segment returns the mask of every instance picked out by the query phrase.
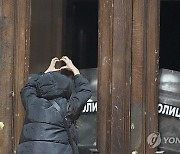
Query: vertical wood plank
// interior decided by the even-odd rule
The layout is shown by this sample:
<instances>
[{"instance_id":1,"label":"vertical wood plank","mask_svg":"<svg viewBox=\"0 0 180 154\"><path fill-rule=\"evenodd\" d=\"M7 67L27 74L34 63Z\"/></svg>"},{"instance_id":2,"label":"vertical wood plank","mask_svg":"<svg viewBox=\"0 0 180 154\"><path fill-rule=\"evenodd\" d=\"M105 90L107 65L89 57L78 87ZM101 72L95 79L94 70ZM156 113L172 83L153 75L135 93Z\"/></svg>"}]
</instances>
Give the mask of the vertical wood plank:
<instances>
[{"instance_id":1,"label":"vertical wood plank","mask_svg":"<svg viewBox=\"0 0 180 154\"><path fill-rule=\"evenodd\" d=\"M149 153L147 154L155 153L156 149L150 149L147 140L147 136L151 133L156 132L158 124L157 119L157 105L158 101L157 90L157 82L158 65L157 61L158 59L159 33L158 29L159 23L159 2L155 0L154 1L146 0L134 0L133 3L133 37L132 41L133 46L132 51L132 92L131 115L131 121L133 128L131 132L131 151L135 150L139 153Z\"/></svg>"},{"instance_id":2,"label":"vertical wood plank","mask_svg":"<svg viewBox=\"0 0 180 154\"><path fill-rule=\"evenodd\" d=\"M130 106L131 74L131 47L132 25L132 0L114 0L113 9L113 37L112 70L112 96L111 109L112 107L111 122L111 154L126 154L130 153L130 148L129 150L130 144Z\"/></svg>"},{"instance_id":3,"label":"vertical wood plank","mask_svg":"<svg viewBox=\"0 0 180 154\"><path fill-rule=\"evenodd\" d=\"M158 82L157 77L158 79L159 65L159 38L160 32L159 34L160 26L159 28L160 22L160 0L149 0L147 1L148 5L147 22L147 49L146 62L147 64L146 71L146 117L145 122L146 120L146 133L145 140L151 133L159 131L158 130ZM146 149L146 154L150 154L155 153L156 149L157 148L153 149L149 148L149 146L146 140L146 146L145 151Z\"/></svg>"},{"instance_id":4,"label":"vertical wood plank","mask_svg":"<svg viewBox=\"0 0 180 154\"><path fill-rule=\"evenodd\" d=\"M110 154L111 138L111 128L110 130L111 124L111 77L112 69L111 71L112 53L112 18L113 14L112 10L113 8L112 0L108 0L108 1L104 0L100 0L99 3L99 17L98 24L99 22L98 37L98 88L98 111L97 115L98 121L97 125L98 143L98 151L103 154Z\"/></svg>"},{"instance_id":5,"label":"vertical wood plank","mask_svg":"<svg viewBox=\"0 0 180 154\"><path fill-rule=\"evenodd\" d=\"M12 76L13 58L13 54L14 34L14 1L10 0L1 0L0 3L0 40L1 44L0 49L0 121L4 123L4 129L0 130L0 153L3 154L8 154L12 153L12 131L11 133L12 127L12 98Z\"/></svg>"},{"instance_id":6,"label":"vertical wood plank","mask_svg":"<svg viewBox=\"0 0 180 154\"><path fill-rule=\"evenodd\" d=\"M98 138L98 149L100 153L107 154L120 154L129 153L130 131L130 104L131 70L131 46L132 12L132 0L121 0L107 1L103 0L99 2L99 55L98 68L99 72L98 77Z\"/></svg>"},{"instance_id":7,"label":"vertical wood plank","mask_svg":"<svg viewBox=\"0 0 180 154\"><path fill-rule=\"evenodd\" d=\"M145 0L134 0L133 3L133 26L132 47L132 87L131 108L131 121L132 127L134 127L131 132L131 150L133 151L135 150L139 152L137 153L144 153L144 145L145 129L144 116L145 118L144 107L145 105L143 93L145 92L144 85L144 54L146 51L146 26L145 7L146 3Z\"/></svg>"},{"instance_id":8,"label":"vertical wood plank","mask_svg":"<svg viewBox=\"0 0 180 154\"><path fill-rule=\"evenodd\" d=\"M15 18L16 29L15 33L14 56L14 65L13 70L14 68L13 77L13 90L14 94L13 103L13 130L12 128L14 139L13 146L13 150L16 151L16 148L19 142L20 134L21 132L24 119L24 109L21 102L20 95L20 91L24 84L27 79L28 72L29 70L28 65L29 67L29 49L30 37L29 33L30 25L30 0L17 0L16 3L15 7L16 11Z\"/></svg>"}]
</instances>

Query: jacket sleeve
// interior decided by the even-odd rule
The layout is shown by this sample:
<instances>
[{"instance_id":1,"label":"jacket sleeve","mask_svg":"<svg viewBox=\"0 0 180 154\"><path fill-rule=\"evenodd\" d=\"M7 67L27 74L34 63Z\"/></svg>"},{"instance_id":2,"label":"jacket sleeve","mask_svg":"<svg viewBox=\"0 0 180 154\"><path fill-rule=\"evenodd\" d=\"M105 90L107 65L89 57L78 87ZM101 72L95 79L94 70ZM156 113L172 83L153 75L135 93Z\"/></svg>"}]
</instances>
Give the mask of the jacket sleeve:
<instances>
[{"instance_id":1,"label":"jacket sleeve","mask_svg":"<svg viewBox=\"0 0 180 154\"><path fill-rule=\"evenodd\" d=\"M30 99L31 100L37 98L36 86L36 82L39 78L41 74L41 73L37 74L36 74L31 77L23 88L22 88L20 92L21 98L21 100L25 110L27 109L27 105Z\"/></svg>"},{"instance_id":2,"label":"jacket sleeve","mask_svg":"<svg viewBox=\"0 0 180 154\"><path fill-rule=\"evenodd\" d=\"M74 76L75 92L76 93L72 95L72 96L68 101L67 111L67 115L70 119L75 120L77 120L83 109L86 103L91 96L91 90L89 85L89 81L80 74Z\"/></svg>"}]
</instances>

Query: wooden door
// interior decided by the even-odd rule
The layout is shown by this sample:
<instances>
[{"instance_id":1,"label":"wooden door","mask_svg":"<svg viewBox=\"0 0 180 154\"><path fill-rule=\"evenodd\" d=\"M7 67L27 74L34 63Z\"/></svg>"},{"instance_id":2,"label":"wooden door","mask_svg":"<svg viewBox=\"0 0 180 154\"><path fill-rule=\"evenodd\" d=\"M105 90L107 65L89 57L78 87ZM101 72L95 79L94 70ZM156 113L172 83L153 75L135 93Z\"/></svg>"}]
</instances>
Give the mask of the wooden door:
<instances>
[{"instance_id":1,"label":"wooden door","mask_svg":"<svg viewBox=\"0 0 180 154\"><path fill-rule=\"evenodd\" d=\"M98 56L98 135L98 150L100 154L128 154L134 151L142 154L146 154L154 153L156 149L150 149L146 141L147 136L152 132L157 131L157 96L158 50L159 43L158 39L159 35L159 1L155 0L99 0L99 11ZM19 0L15 1L5 0L0 1L1 38L0 71L1 97L0 120L5 124L4 129L0 130L0 153L13 153L18 143L19 137L22 127L24 114L19 95L20 90L27 78L29 67L29 47L30 39L29 35L30 23L30 0Z\"/></svg>"},{"instance_id":2,"label":"wooden door","mask_svg":"<svg viewBox=\"0 0 180 154\"><path fill-rule=\"evenodd\" d=\"M0 52L0 84L1 90L0 97L1 101L0 106L0 121L4 123L4 128L0 130L0 153L6 154L10 154L15 152L18 142L22 126L24 114L19 95L20 90L24 84L24 82L27 76L28 70L28 54L29 32L29 21L30 9L29 0L26 1L22 0L13 1L9 0L1 0L0 3L0 36L1 47Z\"/></svg>"},{"instance_id":3,"label":"wooden door","mask_svg":"<svg viewBox=\"0 0 180 154\"><path fill-rule=\"evenodd\" d=\"M0 120L1 124L0 135L0 153L12 153L13 138L12 129L12 116L13 112L12 108L13 104L12 105L13 91L12 82L13 76L12 72L13 64L13 57L14 27L14 22L13 24L14 18L14 10L13 12L14 7L14 3L13 3L9 0L4 0L0 1L0 53L0 101L1 99L0 106Z\"/></svg>"},{"instance_id":4,"label":"wooden door","mask_svg":"<svg viewBox=\"0 0 180 154\"><path fill-rule=\"evenodd\" d=\"M157 149L151 149L147 143L147 136L151 133L157 131L157 85L158 66L159 38L159 1L155 0L108 0L110 1L102 0L99 3L99 58L99 83L98 88L99 97L98 112L99 116L98 123L99 128L98 131L98 148L100 153L107 154L127 154L133 152L143 154L147 153L148 154L154 153Z\"/></svg>"}]
</instances>

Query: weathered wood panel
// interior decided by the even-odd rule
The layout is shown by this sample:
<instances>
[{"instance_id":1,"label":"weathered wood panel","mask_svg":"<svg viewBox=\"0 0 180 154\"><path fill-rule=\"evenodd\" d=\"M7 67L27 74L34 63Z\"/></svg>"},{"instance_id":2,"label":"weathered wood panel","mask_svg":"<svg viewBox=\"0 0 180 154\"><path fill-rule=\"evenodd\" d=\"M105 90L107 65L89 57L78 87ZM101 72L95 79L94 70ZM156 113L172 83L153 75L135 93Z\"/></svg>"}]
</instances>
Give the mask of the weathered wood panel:
<instances>
[{"instance_id":1,"label":"weathered wood panel","mask_svg":"<svg viewBox=\"0 0 180 154\"><path fill-rule=\"evenodd\" d=\"M157 85L156 80L158 69L157 57L158 53L158 42L159 36L158 27L159 23L158 19L159 3L158 1L143 0L125 1L121 0L107 1L99 1L99 66L99 78L98 82L99 86L98 94L99 98L98 111L98 144L99 152L104 154L129 153L135 151L142 154L147 153L154 153L156 149L150 149L147 143L147 136L151 133L157 130Z\"/></svg>"},{"instance_id":2,"label":"weathered wood panel","mask_svg":"<svg viewBox=\"0 0 180 154\"><path fill-rule=\"evenodd\" d=\"M113 47L112 56L112 84L111 88L112 98L111 107L112 111L111 118L111 154L126 154L130 153L130 111L131 77L131 53L132 19L132 0L115 0L113 4L113 17L112 15L113 21L113 40L112 49Z\"/></svg>"},{"instance_id":3,"label":"weathered wood panel","mask_svg":"<svg viewBox=\"0 0 180 154\"><path fill-rule=\"evenodd\" d=\"M160 32L159 34L160 26L160 0L148 0L147 2L148 6L147 21L147 48L146 61L147 65L146 70L146 86L145 84L146 90L146 116L145 123L146 129L145 140L151 133L159 131L158 130L158 82L159 64L159 38ZM146 150L146 154L150 154L154 153L156 149L153 149L149 148L149 145L146 145L145 152Z\"/></svg>"},{"instance_id":4,"label":"weathered wood panel","mask_svg":"<svg viewBox=\"0 0 180 154\"><path fill-rule=\"evenodd\" d=\"M0 153L3 154L8 154L12 153L12 124L12 115L13 111L12 106L12 94L13 96L12 88L13 60L13 55L14 35L14 1L10 0L1 0L0 3L0 55L0 121L4 123L4 129L0 130Z\"/></svg>"},{"instance_id":5,"label":"weathered wood panel","mask_svg":"<svg viewBox=\"0 0 180 154\"><path fill-rule=\"evenodd\" d=\"M29 69L28 67L29 63L29 47L30 39L29 35L30 19L30 0L25 0L27 1L21 0L17 0L15 5L14 8L16 10L15 17L15 35L14 48L14 52L13 81L13 90L14 94L13 101L13 126L12 130L14 139L13 146L13 150L16 151L16 148L18 144L23 123L24 119L24 109L21 102L20 95L20 91L24 84L27 79L27 77Z\"/></svg>"},{"instance_id":6,"label":"weathered wood panel","mask_svg":"<svg viewBox=\"0 0 180 154\"><path fill-rule=\"evenodd\" d=\"M155 153L156 149L150 149L147 140L147 136L154 132L158 131L157 128L158 124L157 119L157 103L158 105L157 85L156 81L157 81L158 66L157 59L158 59L159 33L159 1L153 0L134 0L133 3L133 23L132 56L132 82L131 115L131 121L133 128L131 132L131 150L137 151L139 153L148 154Z\"/></svg>"},{"instance_id":7,"label":"weathered wood panel","mask_svg":"<svg viewBox=\"0 0 180 154\"><path fill-rule=\"evenodd\" d=\"M131 62L131 48L132 10L132 0L121 0L107 1L103 0L99 2L99 63L98 68L99 72L98 83L99 87L98 88L98 138L98 149L100 153L105 154L120 154L129 153L130 131L130 102Z\"/></svg>"},{"instance_id":8,"label":"weathered wood panel","mask_svg":"<svg viewBox=\"0 0 180 154\"><path fill-rule=\"evenodd\" d=\"M105 0L100 0L99 3L99 19L98 24L99 22L98 43L98 61L98 71L99 69L98 76L98 112L97 116L98 120L97 130L98 138L97 137L98 148L99 152L103 154L110 154L111 148L110 150L111 138L111 100L111 75L112 69L111 71L112 61L112 23L113 17L112 19L113 14L112 9L112 0L107 1Z\"/></svg>"},{"instance_id":9,"label":"weathered wood panel","mask_svg":"<svg viewBox=\"0 0 180 154\"><path fill-rule=\"evenodd\" d=\"M157 71L158 35L158 2L154 0L150 1L144 0L137 1L127 0L108 0L110 1L101 0L99 3L99 62L98 67L99 71L98 82L99 88L98 95L99 99L98 110L98 149L101 154L124 154L130 152L130 146L132 146L131 150L136 150L140 153L152 153L155 149L149 149L145 139L152 131L156 131L157 125L156 98L156 76ZM18 142L23 119L23 110L19 96L19 92L25 80L28 73L28 60L29 37L29 1L18 0L16 4L16 12L15 16L16 30L14 37L14 12L10 9L13 5L7 0L0 4L4 9L0 11L2 17L5 15L11 17L12 24L7 25L8 32L1 26L1 42L7 42L7 46L1 46L1 72L0 77L1 91L3 91L0 95L2 98L0 118L5 120L5 128L3 134L0 132L1 139L0 144L2 153L11 153L13 148L8 148L12 146L11 132L12 120L11 114L14 113L13 133L15 138L14 143L14 151ZM8 95L12 93L12 74L14 79L14 84L13 89L14 93L13 106L12 112L12 98ZM132 126L131 139L130 136L130 100L131 102L131 118ZM12 70L13 66L12 63L13 47L14 49L14 73ZM0 18L6 20L2 22L5 25L8 18ZM15 37L15 47L11 44L13 41ZM132 96L131 93L131 76L132 78ZM132 75L131 72L131 59L132 61ZM139 110L140 114L136 115Z\"/></svg>"},{"instance_id":10,"label":"weathered wood panel","mask_svg":"<svg viewBox=\"0 0 180 154\"><path fill-rule=\"evenodd\" d=\"M146 51L146 24L145 7L146 3L145 0L134 0L133 3L133 26L132 47L132 87L131 108L131 123L132 127L131 138L131 150L133 151L135 150L143 154L144 152L145 124L145 120L144 122L145 116L144 109L145 105L144 96L143 94L145 93L144 84L145 75L144 72L144 67L146 67L146 65L144 62L144 58L146 58L144 54Z\"/></svg>"}]
</instances>

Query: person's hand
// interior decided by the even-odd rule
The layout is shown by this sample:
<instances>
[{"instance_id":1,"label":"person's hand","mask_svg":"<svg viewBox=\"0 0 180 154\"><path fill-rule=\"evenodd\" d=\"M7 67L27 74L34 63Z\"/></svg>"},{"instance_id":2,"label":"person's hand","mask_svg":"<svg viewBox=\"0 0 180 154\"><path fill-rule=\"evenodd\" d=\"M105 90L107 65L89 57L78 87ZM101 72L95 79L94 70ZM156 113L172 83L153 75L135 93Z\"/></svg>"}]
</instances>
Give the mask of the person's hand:
<instances>
[{"instance_id":1,"label":"person's hand","mask_svg":"<svg viewBox=\"0 0 180 154\"><path fill-rule=\"evenodd\" d=\"M65 70L72 71L74 75L80 74L79 70L75 67L71 60L66 56L64 56L59 60L62 61L67 65L61 67L60 70L67 69Z\"/></svg>"},{"instance_id":2,"label":"person's hand","mask_svg":"<svg viewBox=\"0 0 180 154\"><path fill-rule=\"evenodd\" d=\"M56 62L61 61L56 57L52 59L50 64L48 68L44 73L52 72L56 71L60 71L60 67L59 69L55 68Z\"/></svg>"}]
</instances>

